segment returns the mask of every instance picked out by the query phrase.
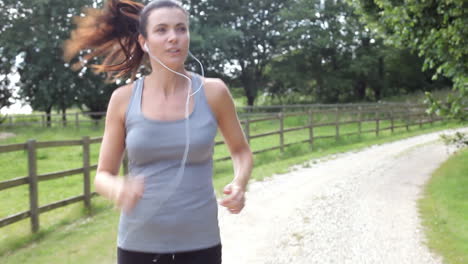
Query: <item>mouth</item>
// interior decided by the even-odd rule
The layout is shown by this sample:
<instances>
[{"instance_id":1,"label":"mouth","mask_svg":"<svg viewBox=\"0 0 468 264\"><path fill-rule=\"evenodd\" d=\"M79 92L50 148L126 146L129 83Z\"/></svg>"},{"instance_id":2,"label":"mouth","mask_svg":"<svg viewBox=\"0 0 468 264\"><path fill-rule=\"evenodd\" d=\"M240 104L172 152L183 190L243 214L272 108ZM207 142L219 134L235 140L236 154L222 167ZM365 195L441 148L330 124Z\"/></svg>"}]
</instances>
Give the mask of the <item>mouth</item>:
<instances>
[{"instance_id":1,"label":"mouth","mask_svg":"<svg viewBox=\"0 0 468 264\"><path fill-rule=\"evenodd\" d=\"M168 49L167 52L170 54L174 54L172 55L176 54L179 54L181 50L176 48L170 48L172 49Z\"/></svg>"}]
</instances>

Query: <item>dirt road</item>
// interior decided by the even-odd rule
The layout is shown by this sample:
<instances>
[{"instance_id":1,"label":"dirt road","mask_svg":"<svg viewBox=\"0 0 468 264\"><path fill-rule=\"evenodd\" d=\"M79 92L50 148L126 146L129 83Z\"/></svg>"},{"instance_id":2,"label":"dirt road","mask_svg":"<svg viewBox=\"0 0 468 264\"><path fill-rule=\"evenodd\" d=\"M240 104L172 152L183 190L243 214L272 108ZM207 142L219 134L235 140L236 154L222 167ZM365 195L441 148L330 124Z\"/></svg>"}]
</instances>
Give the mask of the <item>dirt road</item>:
<instances>
[{"instance_id":1,"label":"dirt road","mask_svg":"<svg viewBox=\"0 0 468 264\"><path fill-rule=\"evenodd\" d=\"M223 245L223 264L263 264L364 263L402 263L441 264L441 258L429 252L424 243L425 239L420 223L416 202L421 195L422 187L436 168L449 157L450 150L439 140L440 133L454 133L452 130L419 136L404 140L372 147L356 152L340 154L318 161L312 161L304 167L298 168L287 174L275 176L262 182L251 183L247 197L247 206L241 215L229 215L222 207L219 214Z\"/></svg>"}]
</instances>

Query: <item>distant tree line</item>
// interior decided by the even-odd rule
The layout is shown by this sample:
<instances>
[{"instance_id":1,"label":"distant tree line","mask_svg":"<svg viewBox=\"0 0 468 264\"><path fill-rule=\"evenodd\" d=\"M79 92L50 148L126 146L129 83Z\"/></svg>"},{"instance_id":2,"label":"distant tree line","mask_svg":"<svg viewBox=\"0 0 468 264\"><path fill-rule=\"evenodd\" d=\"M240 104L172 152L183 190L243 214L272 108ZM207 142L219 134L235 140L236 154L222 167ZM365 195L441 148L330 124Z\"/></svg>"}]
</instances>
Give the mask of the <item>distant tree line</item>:
<instances>
[{"instance_id":1,"label":"distant tree line","mask_svg":"<svg viewBox=\"0 0 468 264\"><path fill-rule=\"evenodd\" d=\"M377 101L385 96L403 94L421 90L428 91L449 86L462 87L466 79L466 59L464 65L456 64L456 58L466 58L466 29L459 27L460 38L451 40L460 44L446 47L457 50L453 55L430 51L431 47L422 36L415 41L412 33L403 36L400 46L394 44L402 33L396 31L388 16L382 25L379 13L395 1L364 0L355 2L342 0L260 0L256 1L236 0L193 0L184 2L191 14L191 51L205 64L207 76L222 77L230 86L241 88L249 105L254 105L258 96L264 94L273 101L287 103L327 103ZM82 15L83 7L101 7L103 3L99 0L76 0L72 1L52 0L0 0L0 108L11 103L12 92L8 76L19 73L19 96L31 105L34 110L50 112L55 110L65 114L67 109L74 106L92 112L105 111L112 91L118 87L117 83L104 83L104 76L95 75L88 67L78 72L72 70L63 60L62 42L70 36L74 16ZM453 21L449 19L427 23L401 25L411 32L432 32L430 28L439 28L438 23L450 25ZM188 66L198 71L198 65L189 61ZM452 8L461 8L455 4L444 8L456 13ZM440 15L429 13L425 17L436 16ZM420 43L409 45L404 41ZM435 80L434 75L441 76Z\"/></svg>"},{"instance_id":2,"label":"distant tree line","mask_svg":"<svg viewBox=\"0 0 468 264\"><path fill-rule=\"evenodd\" d=\"M423 58L423 69L435 71L432 79L449 78L453 83L453 89L456 93L452 94L444 101L436 101L429 95L429 100L432 104L431 111L459 119L467 119L466 110L468 106L468 2L464 0L451 0L447 1L423 0L402 1L388 0L348 0L366 24L384 38L388 44L398 47L406 47Z\"/></svg>"}]
</instances>

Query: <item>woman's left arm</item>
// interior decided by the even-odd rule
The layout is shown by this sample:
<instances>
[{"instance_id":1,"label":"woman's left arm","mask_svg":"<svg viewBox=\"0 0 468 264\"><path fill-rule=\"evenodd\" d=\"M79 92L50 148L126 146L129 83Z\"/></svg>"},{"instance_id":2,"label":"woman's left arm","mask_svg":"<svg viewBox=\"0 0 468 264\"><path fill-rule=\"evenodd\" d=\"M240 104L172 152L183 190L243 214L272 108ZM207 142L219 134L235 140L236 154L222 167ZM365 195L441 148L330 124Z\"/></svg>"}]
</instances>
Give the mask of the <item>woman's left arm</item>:
<instances>
[{"instance_id":1,"label":"woman's left arm","mask_svg":"<svg viewBox=\"0 0 468 264\"><path fill-rule=\"evenodd\" d=\"M240 213L244 206L245 202L245 192L251 175L253 164L253 156L242 129L238 118L233 100L228 88L222 80L216 79L206 78L205 83L206 93L208 101L217 119L218 125L230 152L234 168L234 180L224 188L225 197L221 200L220 204L228 208L231 213Z\"/></svg>"}]
</instances>

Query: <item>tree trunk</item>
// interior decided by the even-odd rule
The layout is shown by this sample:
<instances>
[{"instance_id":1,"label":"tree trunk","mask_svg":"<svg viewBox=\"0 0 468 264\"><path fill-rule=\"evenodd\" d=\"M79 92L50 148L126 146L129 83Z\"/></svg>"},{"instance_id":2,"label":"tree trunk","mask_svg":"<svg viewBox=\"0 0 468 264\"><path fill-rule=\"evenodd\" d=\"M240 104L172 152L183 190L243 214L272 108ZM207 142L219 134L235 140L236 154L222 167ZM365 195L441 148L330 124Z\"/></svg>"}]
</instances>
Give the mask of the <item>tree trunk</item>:
<instances>
[{"instance_id":1,"label":"tree trunk","mask_svg":"<svg viewBox=\"0 0 468 264\"><path fill-rule=\"evenodd\" d=\"M66 127L67 125L66 110L66 108L63 108L62 111L62 123L63 127Z\"/></svg>"},{"instance_id":2,"label":"tree trunk","mask_svg":"<svg viewBox=\"0 0 468 264\"><path fill-rule=\"evenodd\" d=\"M252 106L254 105L255 97L250 95L247 95L247 100L248 106Z\"/></svg>"},{"instance_id":3,"label":"tree trunk","mask_svg":"<svg viewBox=\"0 0 468 264\"><path fill-rule=\"evenodd\" d=\"M46 118L47 116L46 121L47 127L51 127L51 116L52 106L51 106L47 107L47 108L45 112L46 112Z\"/></svg>"},{"instance_id":4,"label":"tree trunk","mask_svg":"<svg viewBox=\"0 0 468 264\"><path fill-rule=\"evenodd\" d=\"M253 106L256 98L256 86L255 79L254 81L251 75L250 77L248 72L245 72L241 74L240 78L244 89L245 95L247 98L248 107L249 106Z\"/></svg>"},{"instance_id":5,"label":"tree trunk","mask_svg":"<svg viewBox=\"0 0 468 264\"><path fill-rule=\"evenodd\" d=\"M316 79L315 77L317 83L316 96L316 97L320 103L324 99L324 95L323 91L324 87L324 82L323 77L321 72L320 71L317 75Z\"/></svg>"},{"instance_id":6,"label":"tree trunk","mask_svg":"<svg viewBox=\"0 0 468 264\"><path fill-rule=\"evenodd\" d=\"M374 92L375 94L375 98L377 101L381 99L382 95L382 91L384 87L385 83L384 68L384 60L382 56L378 58L378 76L379 74L378 84L375 88Z\"/></svg>"},{"instance_id":7,"label":"tree trunk","mask_svg":"<svg viewBox=\"0 0 468 264\"><path fill-rule=\"evenodd\" d=\"M367 83L364 77L364 76L360 75L358 79L355 84L355 94L358 100L364 100L366 95L366 91Z\"/></svg>"}]
</instances>

